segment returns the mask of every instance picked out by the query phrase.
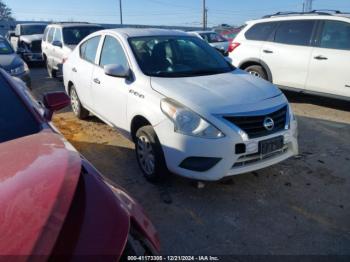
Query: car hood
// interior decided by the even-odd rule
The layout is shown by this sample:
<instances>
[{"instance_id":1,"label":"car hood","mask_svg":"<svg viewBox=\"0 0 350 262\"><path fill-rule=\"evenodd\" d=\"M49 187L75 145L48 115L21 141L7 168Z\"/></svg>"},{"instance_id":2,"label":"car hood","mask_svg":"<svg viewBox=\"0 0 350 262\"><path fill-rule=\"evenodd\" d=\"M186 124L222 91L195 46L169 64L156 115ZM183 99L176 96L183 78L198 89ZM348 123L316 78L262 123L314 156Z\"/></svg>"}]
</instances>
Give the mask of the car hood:
<instances>
[{"instance_id":1,"label":"car hood","mask_svg":"<svg viewBox=\"0 0 350 262\"><path fill-rule=\"evenodd\" d=\"M43 36L43 34L37 34L33 35L23 35L21 36L21 40L27 43L30 43L34 41L42 40Z\"/></svg>"},{"instance_id":2,"label":"car hood","mask_svg":"<svg viewBox=\"0 0 350 262\"><path fill-rule=\"evenodd\" d=\"M0 55L0 67L1 67L7 71L14 68L22 65L23 64L23 60L16 54L14 53L12 54Z\"/></svg>"},{"instance_id":3,"label":"car hood","mask_svg":"<svg viewBox=\"0 0 350 262\"><path fill-rule=\"evenodd\" d=\"M236 112L245 105L257 104L261 102L282 95L281 91L269 82L250 75L242 70L237 69L232 72L228 73L214 75L193 77L173 78L167 78L151 77L151 84L153 89L165 96L173 99L193 109L197 109L205 108L212 114L231 113Z\"/></svg>"},{"instance_id":4,"label":"car hood","mask_svg":"<svg viewBox=\"0 0 350 262\"><path fill-rule=\"evenodd\" d=\"M60 136L48 131L44 131L37 134L10 141L0 144L0 164L1 168L0 177L0 255L47 255L51 252L63 224L74 194L80 174L81 166L81 159L78 153Z\"/></svg>"}]
</instances>

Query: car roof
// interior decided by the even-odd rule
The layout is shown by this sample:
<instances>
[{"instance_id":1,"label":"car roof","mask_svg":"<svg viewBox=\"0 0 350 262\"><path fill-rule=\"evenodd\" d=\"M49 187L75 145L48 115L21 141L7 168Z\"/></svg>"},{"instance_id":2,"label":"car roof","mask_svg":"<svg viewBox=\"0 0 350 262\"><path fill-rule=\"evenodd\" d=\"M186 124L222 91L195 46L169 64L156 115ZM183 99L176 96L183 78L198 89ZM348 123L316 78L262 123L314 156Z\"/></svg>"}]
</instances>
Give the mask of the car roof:
<instances>
[{"instance_id":1,"label":"car roof","mask_svg":"<svg viewBox=\"0 0 350 262\"><path fill-rule=\"evenodd\" d=\"M18 25L24 26L23 25L35 26L33 25L47 25L47 23L22 23Z\"/></svg>"},{"instance_id":2,"label":"car roof","mask_svg":"<svg viewBox=\"0 0 350 262\"><path fill-rule=\"evenodd\" d=\"M49 26L53 26L68 27L89 27L87 26L92 27L90 26L97 27L101 27L102 29L102 26L98 24L84 23L75 23L71 22L73 23L57 23L49 24Z\"/></svg>"},{"instance_id":3,"label":"car roof","mask_svg":"<svg viewBox=\"0 0 350 262\"><path fill-rule=\"evenodd\" d=\"M247 25L248 24L263 22L284 21L295 20L333 20L350 22L350 18L347 14L341 15L330 15L310 14L282 14L280 15L273 15L254 20L247 21Z\"/></svg>"},{"instance_id":4,"label":"car roof","mask_svg":"<svg viewBox=\"0 0 350 262\"><path fill-rule=\"evenodd\" d=\"M187 36L189 35L185 32L178 30L163 29L153 28L119 28L115 29L109 29L104 31L114 33L121 35L125 37L137 37L158 36Z\"/></svg>"},{"instance_id":5,"label":"car roof","mask_svg":"<svg viewBox=\"0 0 350 262\"><path fill-rule=\"evenodd\" d=\"M200 34L205 33L215 33L217 32L213 31L209 30L211 31L207 30L205 31L190 31L187 33L196 33Z\"/></svg>"}]
</instances>

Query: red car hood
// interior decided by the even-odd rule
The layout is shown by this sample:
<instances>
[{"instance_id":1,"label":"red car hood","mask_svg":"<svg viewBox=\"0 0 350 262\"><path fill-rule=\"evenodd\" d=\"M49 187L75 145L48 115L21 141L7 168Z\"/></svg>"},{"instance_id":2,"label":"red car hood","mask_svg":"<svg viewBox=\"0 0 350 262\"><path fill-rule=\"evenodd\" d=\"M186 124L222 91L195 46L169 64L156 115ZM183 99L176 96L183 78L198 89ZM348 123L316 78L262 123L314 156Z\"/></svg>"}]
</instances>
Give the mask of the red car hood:
<instances>
[{"instance_id":1,"label":"red car hood","mask_svg":"<svg viewBox=\"0 0 350 262\"><path fill-rule=\"evenodd\" d=\"M80 174L81 164L81 159L78 153L60 136L51 132L44 132L0 144L0 165L1 169L0 176L0 255L47 255L51 252L63 224L74 194Z\"/></svg>"}]
</instances>

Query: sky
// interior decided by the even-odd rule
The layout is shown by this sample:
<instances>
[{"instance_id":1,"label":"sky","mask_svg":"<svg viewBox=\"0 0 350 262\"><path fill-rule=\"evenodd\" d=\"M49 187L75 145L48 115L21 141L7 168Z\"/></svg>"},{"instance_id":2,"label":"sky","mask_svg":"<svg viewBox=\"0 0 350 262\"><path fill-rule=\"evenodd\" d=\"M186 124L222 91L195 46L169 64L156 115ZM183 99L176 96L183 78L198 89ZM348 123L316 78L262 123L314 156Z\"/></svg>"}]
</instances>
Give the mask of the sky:
<instances>
[{"instance_id":1,"label":"sky","mask_svg":"<svg viewBox=\"0 0 350 262\"><path fill-rule=\"evenodd\" d=\"M52 21L81 21L99 23L120 23L119 8L119 0L34 0L30 1L26 0L3 0L12 10L14 15L17 20ZM202 18L202 0L122 0L123 10L123 24L167 25L184 26L201 26ZM274 13L278 11L302 11L303 0L206 0L208 12L208 25L212 26L224 23L235 25L241 25L247 20L259 18L264 15ZM350 0L314 0L313 9L333 9L350 12Z\"/></svg>"}]
</instances>

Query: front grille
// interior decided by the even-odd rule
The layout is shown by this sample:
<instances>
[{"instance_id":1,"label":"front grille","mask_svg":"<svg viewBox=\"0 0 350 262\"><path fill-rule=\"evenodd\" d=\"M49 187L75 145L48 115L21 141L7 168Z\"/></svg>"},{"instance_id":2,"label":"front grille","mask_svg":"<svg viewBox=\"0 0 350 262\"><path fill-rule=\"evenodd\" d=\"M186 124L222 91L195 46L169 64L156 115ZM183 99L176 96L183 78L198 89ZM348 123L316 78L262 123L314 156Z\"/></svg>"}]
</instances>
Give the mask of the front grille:
<instances>
[{"instance_id":1,"label":"front grille","mask_svg":"<svg viewBox=\"0 0 350 262\"><path fill-rule=\"evenodd\" d=\"M246 132L249 138L256 138L269 135L275 133L284 129L286 124L287 118L287 106L284 107L272 113L264 115L246 116L224 116L224 118ZM264 127L264 120L268 117L274 120L274 126L272 130L269 130Z\"/></svg>"},{"instance_id":2,"label":"front grille","mask_svg":"<svg viewBox=\"0 0 350 262\"><path fill-rule=\"evenodd\" d=\"M281 155L287 152L288 150L288 146L286 146L281 149L265 155L262 155L258 153L255 153L248 155L241 156L237 161L232 167L233 168L237 168L252 165L250 164L255 164L259 162L273 158Z\"/></svg>"},{"instance_id":3,"label":"front grille","mask_svg":"<svg viewBox=\"0 0 350 262\"><path fill-rule=\"evenodd\" d=\"M30 46L31 51L34 53L41 53L41 41L33 41Z\"/></svg>"}]
</instances>

